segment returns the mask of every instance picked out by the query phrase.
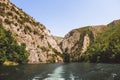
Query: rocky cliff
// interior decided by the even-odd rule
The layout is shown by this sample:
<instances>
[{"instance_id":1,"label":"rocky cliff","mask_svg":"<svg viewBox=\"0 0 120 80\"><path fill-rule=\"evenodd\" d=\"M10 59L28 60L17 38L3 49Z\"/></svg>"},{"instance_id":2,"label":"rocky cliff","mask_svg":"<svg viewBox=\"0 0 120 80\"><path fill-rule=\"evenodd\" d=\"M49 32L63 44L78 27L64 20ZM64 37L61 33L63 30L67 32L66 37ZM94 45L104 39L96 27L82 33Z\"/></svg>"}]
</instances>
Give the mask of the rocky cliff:
<instances>
[{"instance_id":1,"label":"rocky cliff","mask_svg":"<svg viewBox=\"0 0 120 80\"><path fill-rule=\"evenodd\" d=\"M57 62L62 61L62 58L58 55L62 53L61 49L59 47L56 42L53 38L49 31L49 30L46 29L44 25L36 21L30 16L17 7L8 0L0 0L0 23L3 25L4 29L8 31L9 30L12 34L12 36L16 41L19 45L24 44L26 47L26 51L27 51L29 55L28 57L29 63L37 63L44 62L42 63L51 62Z\"/></svg>"},{"instance_id":2,"label":"rocky cliff","mask_svg":"<svg viewBox=\"0 0 120 80\"><path fill-rule=\"evenodd\" d=\"M54 38L58 45L62 42L63 38L64 37L54 36Z\"/></svg>"},{"instance_id":3,"label":"rocky cliff","mask_svg":"<svg viewBox=\"0 0 120 80\"><path fill-rule=\"evenodd\" d=\"M118 58L120 57L119 52L120 54L120 42L119 44L120 39L119 35L120 27L120 20L116 20L107 25L90 26L85 27L77 29L75 29L71 31L65 36L63 40L60 44L60 46L63 52L65 57L64 56L65 60L73 61L77 61L81 62L79 61L96 62L119 62Z\"/></svg>"},{"instance_id":4,"label":"rocky cliff","mask_svg":"<svg viewBox=\"0 0 120 80\"><path fill-rule=\"evenodd\" d=\"M75 29L71 31L65 36L63 40L60 44L61 48L63 52L63 53L71 55L70 56L70 61L78 61L82 55L83 54L88 50L88 48L91 44L91 43L95 41L98 34L102 33L102 30L106 29L106 26L105 25L102 25L98 26L89 26L77 29Z\"/></svg>"}]
</instances>

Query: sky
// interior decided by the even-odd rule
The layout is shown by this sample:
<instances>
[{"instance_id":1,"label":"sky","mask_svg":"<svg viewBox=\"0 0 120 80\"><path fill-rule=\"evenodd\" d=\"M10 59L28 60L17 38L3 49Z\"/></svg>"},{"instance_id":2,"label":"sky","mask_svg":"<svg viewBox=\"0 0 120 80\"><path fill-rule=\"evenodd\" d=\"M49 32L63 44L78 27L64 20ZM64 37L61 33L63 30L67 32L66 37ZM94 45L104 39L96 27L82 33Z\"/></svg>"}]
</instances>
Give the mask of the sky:
<instances>
[{"instance_id":1,"label":"sky","mask_svg":"<svg viewBox=\"0 0 120 80\"><path fill-rule=\"evenodd\" d=\"M52 35L59 36L63 37L64 36L70 31L73 29L87 26L92 25L105 25L109 23L114 20L119 19L120 19L120 0L10 0L11 2L20 8L35 19L36 20L41 23L45 25L47 29L49 29Z\"/></svg>"}]
</instances>

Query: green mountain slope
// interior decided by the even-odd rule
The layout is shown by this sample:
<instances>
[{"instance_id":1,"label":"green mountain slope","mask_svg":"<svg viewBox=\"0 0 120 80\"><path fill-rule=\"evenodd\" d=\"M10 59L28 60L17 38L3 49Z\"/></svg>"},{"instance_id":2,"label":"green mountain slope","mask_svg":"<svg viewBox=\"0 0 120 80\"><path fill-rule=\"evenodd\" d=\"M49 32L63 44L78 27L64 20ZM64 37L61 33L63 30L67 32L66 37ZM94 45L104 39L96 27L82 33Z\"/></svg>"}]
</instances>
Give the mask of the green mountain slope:
<instances>
[{"instance_id":1,"label":"green mountain slope","mask_svg":"<svg viewBox=\"0 0 120 80\"><path fill-rule=\"evenodd\" d=\"M90 45L86 53L83 55L81 60L91 62L116 62L116 63L120 62L120 33L119 35L120 31L120 20L117 20L107 25L108 29L108 30L103 33L102 34L98 36L96 41L91 44L93 45Z\"/></svg>"},{"instance_id":2,"label":"green mountain slope","mask_svg":"<svg viewBox=\"0 0 120 80\"><path fill-rule=\"evenodd\" d=\"M11 61L19 63L26 63L28 59L27 60L28 56L26 49L25 51L26 46L24 44L20 45L17 44L17 43L11 35L11 32L10 31L6 31L2 26L0 23L0 63L2 63L6 61Z\"/></svg>"},{"instance_id":3,"label":"green mountain slope","mask_svg":"<svg viewBox=\"0 0 120 80\"><path fill-rule=\"evenodd\" d=\"M69 61L74 61L83 62L81 61L90 62L120 62L120 33L119 35L120 31L120 20L116 20L111 23L107 25L94 26L90 26L77 29L71 31L67 34L63 40L60 45L62 50L63 50L65 57L65 61L67 57L68 62Z\"/></svg>"}]
</instances>

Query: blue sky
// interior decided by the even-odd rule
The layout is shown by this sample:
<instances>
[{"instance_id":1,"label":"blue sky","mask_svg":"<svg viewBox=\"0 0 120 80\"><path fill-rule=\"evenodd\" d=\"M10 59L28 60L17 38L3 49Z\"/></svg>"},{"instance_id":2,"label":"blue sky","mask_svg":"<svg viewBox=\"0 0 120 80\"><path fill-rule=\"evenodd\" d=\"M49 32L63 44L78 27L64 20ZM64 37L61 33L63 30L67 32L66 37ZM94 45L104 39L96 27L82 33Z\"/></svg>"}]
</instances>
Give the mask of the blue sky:
<instances>
[{"instance_id":1,"label":"blue sky","mask_svg":"<svg viewBox=\"0 0 120 80\"><path fill-rule=\"evenodd\" d=\"M114 20L119 19L120 19L120 0L9 0L24 11L31 16L41 23L45 25L47 29L49 29L51 32L51 34L59 36L63 36L71 30L73 29L82 27L90 25L97 25L106 24Z\"/></svg>"}]
</instances>

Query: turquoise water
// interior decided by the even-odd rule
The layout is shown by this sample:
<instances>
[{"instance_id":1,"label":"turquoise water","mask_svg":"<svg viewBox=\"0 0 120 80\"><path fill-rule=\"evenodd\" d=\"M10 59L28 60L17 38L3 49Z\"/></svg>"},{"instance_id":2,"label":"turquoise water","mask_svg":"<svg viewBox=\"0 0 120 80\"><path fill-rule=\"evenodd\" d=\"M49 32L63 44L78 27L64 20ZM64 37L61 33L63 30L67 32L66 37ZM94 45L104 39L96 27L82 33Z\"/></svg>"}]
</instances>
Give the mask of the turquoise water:
<instances>
[{"instance_id":1,"label":"turquoise water","mask_svg":"<svg viewBox=\"0 0 120 80\"><path fill-rule=\"evenodd\" d=\"M21 65L14 67L0 66L0 80L120 80L120 64L102 64L98 63L100 64L84 63L59 63L57 64L44 64L28 65Z\"/></svg>"}]
</instances>

